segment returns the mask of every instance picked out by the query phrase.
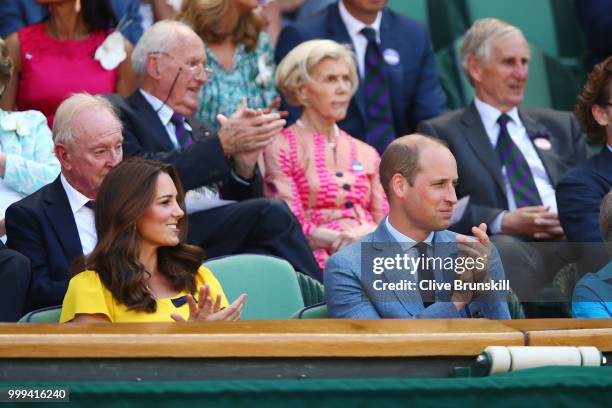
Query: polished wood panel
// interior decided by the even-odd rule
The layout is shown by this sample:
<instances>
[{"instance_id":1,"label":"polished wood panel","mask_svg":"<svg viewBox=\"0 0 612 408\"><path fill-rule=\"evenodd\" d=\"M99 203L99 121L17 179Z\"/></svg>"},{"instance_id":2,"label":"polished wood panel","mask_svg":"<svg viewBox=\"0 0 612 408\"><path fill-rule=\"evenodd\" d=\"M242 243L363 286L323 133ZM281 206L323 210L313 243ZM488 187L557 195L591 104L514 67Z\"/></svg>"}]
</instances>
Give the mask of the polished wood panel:
<instances>
[{"instance_id":1,"label":"polished wood panel","mask_svg":"<svg viewBox=\"0 0 612 408\"><path fill-rule=\"evenodd\" d=\"M524 334L499 322L480 319L392 320L350 320L315 319L305 320L252 321L207 323L95 324L0 324L0 358L133 357L137 358L154 357L328 357L457 356L477 355L488 345L524 345Z\"/></svg>"},{"instance_id":2,"label":"polished wood panel","mask_svg":"<svg viewBox=\"0 0 612 408\"><path fill-rule=\"evenodd\" d=\"M612 352L612 328L594 328L594 329L556 330L546 330L530 331L526 332L526 343L530 346L592 346L596 347L603 352Z\"/></svg>"},{"instance_id":3,"label":"polished wood panel","mask_svg":"<svg viewBox=\"0 0 612 408\"><path fill-rule=\"evenodd\" d=\"M499 321L509 327L524 332L542 330L559 330L588 329L612 328L612 319L557 319L526 319Z\"/></svg>"}]
</instances>

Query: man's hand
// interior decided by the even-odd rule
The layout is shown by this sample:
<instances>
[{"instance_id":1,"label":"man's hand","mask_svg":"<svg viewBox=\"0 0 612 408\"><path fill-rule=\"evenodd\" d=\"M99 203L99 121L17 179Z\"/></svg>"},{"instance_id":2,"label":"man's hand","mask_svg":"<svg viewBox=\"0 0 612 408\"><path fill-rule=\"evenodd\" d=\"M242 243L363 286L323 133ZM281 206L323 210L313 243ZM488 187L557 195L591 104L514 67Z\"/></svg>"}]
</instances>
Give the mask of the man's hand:
<instances>
[{"instance_id":1,"label":"man's hand","mask_svg":"<svg viewBox=\"0 0 612 408\"><path fill-rule=\"evenodd\" d=\"M551 212L549 207L543 206L527 206L511 211L505 214L502 220L502 233L514 235L525 235L535 239L544 240L559 240L564 239L564 233L559 221L557 213Z\"/></svg>"},{"instance_id":2,"label":"man's hand","mask_svg":"<svg viewBox=\"0 0 612 408\"><path fill-rule=\"evenodd\" d=\"M455 279L466 283L485 282L490 279L489 273L489 269L491 254L491 244L488 236L486 232L487 228L486 224L482 223L477 227L472 227L472 231L474 238L462 235L457 235L458 258L463 258L463 266L464 270L462 273L456 272ZM476 293L469 291L454 291L451 299L455 304L458 311L469 303Z\"/></svg>"},{"instance_id":3,"label":"man's hand","mask_svg":"<svg viewBox=\"0 0 612 408\"><path fill-rule=\"evenodd\" d=\"M265 113L261 110L254 110L247 107L246 99L243 99L242 105L228 118L221 114L217 115L217 119L221 126L218 134L225 156L232 156L238 153L246 153L256 151L260 151L268 145L278 133L282 130L286 123L281 117L281 113Z\"/></svg>"}]
</instances>

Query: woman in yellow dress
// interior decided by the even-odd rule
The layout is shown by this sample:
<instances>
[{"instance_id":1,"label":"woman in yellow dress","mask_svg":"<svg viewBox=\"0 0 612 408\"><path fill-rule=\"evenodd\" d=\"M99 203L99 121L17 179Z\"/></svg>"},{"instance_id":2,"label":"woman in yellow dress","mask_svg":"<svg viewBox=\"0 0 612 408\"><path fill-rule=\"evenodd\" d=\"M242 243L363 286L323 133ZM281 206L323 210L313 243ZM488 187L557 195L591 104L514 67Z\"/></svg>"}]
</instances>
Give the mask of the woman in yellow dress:
<instances>
[{"instance_id":1,"label":"woman in yellow dress","mask_svg":"<svg viewBox=\"0 0 612 408\"><path fill-rule=\"evenodd\" d=\"M246 298L245 293L229 306L220 284L209 269L201 266L204 254L201 248L183 243L183 239L187 234L187 221L185 216L184 193L177 173L172 165L135 158L122 162L108 173L98 193L95 205L95 219L98 242L95 248L85 261L86 268L71 279L62 307L60 322L144 322L238 320Z\"/></svg>"}]
</instances>

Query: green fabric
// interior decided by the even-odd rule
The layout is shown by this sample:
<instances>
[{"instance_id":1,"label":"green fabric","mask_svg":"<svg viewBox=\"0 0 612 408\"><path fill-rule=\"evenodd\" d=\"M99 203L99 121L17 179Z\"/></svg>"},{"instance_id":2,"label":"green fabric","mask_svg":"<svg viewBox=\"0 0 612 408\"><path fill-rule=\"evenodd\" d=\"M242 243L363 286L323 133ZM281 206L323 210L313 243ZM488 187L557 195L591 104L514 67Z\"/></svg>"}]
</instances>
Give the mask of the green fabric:
<instances>
[{"instance_id":1,"label":"green fabric","mask_svg":"<svg viewBox=\"0 0 612 408\"><path fill-rule=\"evenodd\" d=\"M297 312L293 316L293 318L310 319L316 319L331 318L328 308L326 303L314 306L305 308Z\"/></svg>"},{"instance_id":2,"label":"green fabric","mask_svg":"<svg viewBox=\"0 0 612 408\"><path fill-rule=\"evenodd\" d=\"M55 307L41 309L30 312L23 316L18 322L21 323L58 323L60 320L61 306L53 306Z\"/></svg>"},{"instance_id":3,"label":"green fabric","mask_svg":"<svg viewBox=\"0 0 612 408\"><path fill-rule=\"evenodd\" d=\"M134 407L141 406L186 407L207 406L235 408L239 406L260 407L333 407L374 406L378 408L389 407L452 407L489 406L498 408L524 406L563 406L570 407L593 406L612 406L612 369L608 367L545 367L481 378L403 379L273 380L233 381L139 382L113 382L29 383L0 383L0 388L18 387L34 387L38 388L65 387L70 391L70 407ZM24 407L28 404L1 404L7 407ZM56 403L44 407L65 407L68 405Z\"/></svg>"},{"instance_id":4,"label":"green fabric","mask_svg":"<svg viewBox=\"0 0 612 408\"><path fill-rule=\"evenodd\" d=\"M300 272L297 272L297 276L304 303L304 306L310 306L324 301L324 288L322 284L309 276L304 274Z\"/></svg>"},{"instance_id":5,"label":"green fabric","mask_svg":"<svg viewBox=\"0 0 612 408\"><path fill-rule=\"evenodd\" d=\"M515 293L510 289L507 293L507 302L511 318L514 319L525 319L525 314L524 309Z\"/></svg>"},{"instance_id":6,"label":"green fabric","mask_svg":"<svg viewBox=\"0 0 612 408\"><path fill-rule=\"evenodd\" d=\"M428 23L428 19L427 0L413 0L409 1L403 0L389 0L386 7L388 7L396 12L415 19L420 21L426 24Z\"/></svg>"},{"instance_id":7,"label":"green fabric","mask_svg":"<svg viewBox=\"0 0 612 408\"><path fill-rule=\"evenodd\" d=\"M286 261L279 258L261 255L249 254L242 254L206 261L204 265L210 269L219 281L229 302L234 301L241 293L246 293L248 297L242 312L241 320L276 319L288 319L298 310L304 307L302 296L296 273L291 265Z\"/></svg>"},{"instance_id":8,"label":"green fabric","mask_svg":"<svg viewBox=\"0 0 612 408\"><path fill-rule=\"evenodd\" d=\"M555 22L551 5L550 0L514 0L510 1L502 0L493 1L489 0L465 0L466 11L470 22L473 22L478 19L489 17L495 17L511 24L522 30L526 38L532 43L536 44L549 55L559 57L559 47L557 42Z\"/></svg>"}]
</instances>

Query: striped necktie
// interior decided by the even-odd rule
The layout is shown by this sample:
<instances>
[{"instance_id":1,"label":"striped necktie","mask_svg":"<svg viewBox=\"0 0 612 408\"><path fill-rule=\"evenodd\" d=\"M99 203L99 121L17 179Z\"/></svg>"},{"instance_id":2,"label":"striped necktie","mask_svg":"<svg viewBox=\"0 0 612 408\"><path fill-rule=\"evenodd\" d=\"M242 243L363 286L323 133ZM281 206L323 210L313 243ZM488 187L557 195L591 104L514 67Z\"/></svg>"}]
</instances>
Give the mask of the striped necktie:
<instances>
[{"instance_id":1,"label":"striped necktie","mask_svg":"<svg viewBox=\"0 0 612 408\"><path fill-rule=\"evenodd\" d=\"M435 290L429 290L421 289L420 282L424 280L429 281L428 285L434 280L434 276L433 272L426 261L428 256L427 249L428 245L424 242L419 242L414 246L418 252L418 257L422 259L418 273L419 289L422 301L425 308L429 307L429 306L435 302Z\"/></svg>"},{"instance_id":2,"label":"striped necktie","mask_svg":"<svg viewBox=\"0 0 612 408\"><path fill-rule=\"evenodd\" d=\"M189 131L185 128L185 117L177 113L173 113L173 114L170 120L175 126L175 131L176 139L181 149L183 149L187 147L193 143L193 141Z\"/></svg>"},{"instance_id":3,"label":"striped necktie","mask_svg":"<svg viewBox=\"0 0 612 408\"><path fill-rule=\"evenodd\" d=\"M392 142L395 137L395 133L394 129L389 85L385 67L385 63L382 52L376 40L376 33L374 29L369 27L365 27L360 31L367 38L367 44L364 65L364 78L367 124L366 135L366 139L369 144L373 146L382 154L388 144Z\"/></svg>"},{"instance_id":4,"label":"striped necktie","mask_svg":"<svg viewBox=\"0 0 612 408\"><path fill-rule=\"evenodd\" d=\"M509 181L516 203L517 208L528 206L542 205L542 201L536 186L532 173L526 160L521 152L512 140L507 128L507 124L510 119L508 115L504 113L497 119L500 127L499 134L496 146L496 152L502 165L506 170L506 175Z\"/></svg>"}]
</instances>

